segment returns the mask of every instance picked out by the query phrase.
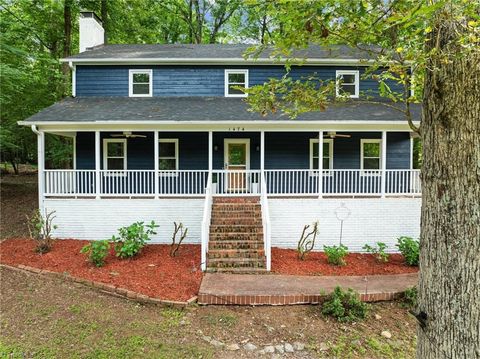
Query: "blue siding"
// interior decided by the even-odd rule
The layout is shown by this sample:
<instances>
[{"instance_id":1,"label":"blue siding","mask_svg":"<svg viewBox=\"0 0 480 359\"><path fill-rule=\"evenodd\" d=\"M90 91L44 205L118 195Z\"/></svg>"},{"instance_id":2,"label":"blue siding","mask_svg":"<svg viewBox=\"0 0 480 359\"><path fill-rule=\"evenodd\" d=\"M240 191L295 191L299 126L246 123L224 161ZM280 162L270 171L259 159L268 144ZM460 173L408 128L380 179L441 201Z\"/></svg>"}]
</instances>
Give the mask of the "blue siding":
<instances>
[{"instance_id":1,"label":"blue siding","mask_svg":"<svg viewBox=\"0 0 480 359\"><path fill-rule=\"evenodd\" d=\"M314 132L265 132L265 169L309 169L309 163L310 139L317 138L318 134ZM185 170L195 170L208 169L208 134L204 132L159 132L159 138L179 138L179 168ZM333 165L334 169L353 169L360 168L360 139L382 138L380 132L350 132L351 138L336 138L333 142L334 154ZM213 144L216 149L213 153L213 169L224 169L224 138L250 138L250 169L260 169L260 134L256 132L216 132L213 137ZM131 138L127 140L127 169L153 169L154 161L153 132L138 132L148 137L144 138ZM408 132L393 132L387 134L387 169L410 169L410 141ZM76 143L77 169L95 169L95 141L93 132L78 132ZM111 133L101 133L101 139L110 138ZM103 152L103 143L100 148Z\"/></svg>"},{"instance_id":2,"label":"blue siding","mask_svg":"<svg viewBox=\"0 0 480 359\"><path fill-rule=\"evenodd\" d=\"M270 78L279 78L285 74L284 66L146 66L94 66L78 65L76 69L76 96L128 96L128 85L129 69L142 68L153 69L153 96L224 96L224 70L236 68L249 69L249 85L252 86L265 83ZM292 68L290 75L295 79L305 78L309 76L314 76L323 80L334 79L336 70L352 69L360 71L360 77L364 73L365 67L302 66ZM371 79L365 80L360 79L360 91L365 91L373 93L377 92L377 82ZM392 83L394 89L396 85Z\"/></svg>"}]
</instances>

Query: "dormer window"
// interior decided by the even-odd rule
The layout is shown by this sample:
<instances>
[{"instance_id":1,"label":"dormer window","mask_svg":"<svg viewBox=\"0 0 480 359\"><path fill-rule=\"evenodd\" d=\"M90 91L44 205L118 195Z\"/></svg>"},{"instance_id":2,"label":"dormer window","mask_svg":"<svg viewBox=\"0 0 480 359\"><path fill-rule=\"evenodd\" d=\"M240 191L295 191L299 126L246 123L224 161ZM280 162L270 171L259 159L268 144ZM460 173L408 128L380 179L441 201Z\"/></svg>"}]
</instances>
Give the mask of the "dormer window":
<instances>
[{"instance_id":1,"label":"dormer window","mask_svg":"<svg viewBox=\"0 0 480 359\"><path fill-rule=\"evenodd\" d=\"M235 87L239 87L248 88L248 70L225 70L225 97L246 97L248 95Z\"/></svg>"},{"instance_id":2,"label":"dormer window","mask_svg":"<svg viewBox=\"0 0 480 359\"><path fill-rule=\"evenodd\" d=\"M152 97L152 69L146 70L138 70L129 70L129 97Z\"/></svg>"},{"instance_id":3,"label":"dormer window","mask_svg":"<svg viewBox=\"0 0 480 359\"><path fill-rule=\"evenodd\" d=\"M343 70L337 70L336 73L336 95L341 96L353 98L359 98L359 71Z\"/></svg>"}]
</instances>

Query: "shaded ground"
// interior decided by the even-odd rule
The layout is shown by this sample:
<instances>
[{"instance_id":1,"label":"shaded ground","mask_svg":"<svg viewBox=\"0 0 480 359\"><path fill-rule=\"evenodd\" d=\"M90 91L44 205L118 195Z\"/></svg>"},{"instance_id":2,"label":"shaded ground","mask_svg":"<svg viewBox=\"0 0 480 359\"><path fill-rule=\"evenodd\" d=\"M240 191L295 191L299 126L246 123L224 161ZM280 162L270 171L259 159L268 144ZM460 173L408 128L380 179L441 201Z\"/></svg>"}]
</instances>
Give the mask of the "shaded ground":
<instances>
[{"instance_id":1,"label":"shaded ground","mask_svg":"<svg viewBox=\"0 0 480 359\"><path fill-rule=\"evenodd\" d=\"M114 285L157 298L170 300L185 301L197 295L202 277L202 273L200 269L200 245L182 245L176 257L169 257L170 245L155 244L144 247L139 255L131 259L120 259L114 256L113 247L106 261L105 266L98 268L87 261L87 257L80 253L81 248L90 242L71 239L59 240L55 242L51 251L42 255L34 252L35 244L32 240L16 238L6 240L0 243L0 262L15 266L20 264L62 273L67 272L74 276Z\"/></svg>"},{"instance_id":2,"label":"shaded ground","mask_svg":"<svg viewBox=\"0 0 480 359\"><path fill-rule=\"evenodd\" d=\"M28 235L26 223L26 215L31 215L34 210L38 208L37 181L36 173L30 173L17 176L9 174L7 175L2 174L0 178L0 239L15 237L24 237Z\"/></svg>"},{"instance_id":3,"label":"shaded ground","mask_svg":"<svg viewBox=\"0 0 480 359\"><path fill-rule=\"evenodd\" d=\"M228 344L251 342L260 348L265 345L299 341L307 344L307 350L282 356L304 358L414 358L415 322L400 303L384 303L372 305L370 317L366 321L352 324L341 324L321 316L318 306L264 307L196 307L183 311L162 308L152 305L142 305L105 294L73 282L65 282L60 279L16 272L1 268L1 278L0 357L5 357L13 352L18 357L49 358L219 358L259 357L257 353L248 352L242 349L233 353L207 343L201 338L204 334ZM388 340L379 334L384 330L389 330L393 336ZM382 319L375 319L374 314L380 315Z\"/></svg>"}]
</instances>

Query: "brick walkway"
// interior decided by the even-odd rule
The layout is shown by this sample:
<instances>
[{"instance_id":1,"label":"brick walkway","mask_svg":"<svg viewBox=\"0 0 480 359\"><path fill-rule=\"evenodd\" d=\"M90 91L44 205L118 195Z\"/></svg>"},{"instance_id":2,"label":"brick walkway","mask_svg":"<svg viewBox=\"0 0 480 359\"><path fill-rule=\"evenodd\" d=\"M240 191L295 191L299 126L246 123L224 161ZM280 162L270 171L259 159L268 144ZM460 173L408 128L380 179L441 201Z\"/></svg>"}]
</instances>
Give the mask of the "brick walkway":
<instances>
[{"instance_id":1,"label":"brick walkway","mask_svg":"<svg viewBox=\"0 0 480 359\"><path fill-rule=\"evenodd\" d=\"M391 300L399 297L404 290L417 284L418 277L416 273L411 274L368 276L301 276L279 275L234 274L212 273L207 273L202 281L198 297L198 304L247 305L284 305L318 303L324 295L330 292L337 286L345 288L351 288L359 292L363 301L373 302L374 301Z\"/></svg>"}]
</instances>

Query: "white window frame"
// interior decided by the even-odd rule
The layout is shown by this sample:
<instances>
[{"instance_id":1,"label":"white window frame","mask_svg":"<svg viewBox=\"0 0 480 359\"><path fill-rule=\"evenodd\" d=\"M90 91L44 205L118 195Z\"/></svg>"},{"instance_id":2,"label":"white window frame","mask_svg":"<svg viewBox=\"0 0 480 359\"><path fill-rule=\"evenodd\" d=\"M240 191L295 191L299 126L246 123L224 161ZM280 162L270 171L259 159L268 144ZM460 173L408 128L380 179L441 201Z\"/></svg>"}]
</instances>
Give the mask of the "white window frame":
<instances>
[{"instance_id":1,"label":"white window frame","mask_svg":"<svg viewBox=\"0 0 480 359\"><path fill-rule=\"evenodd\" d=\"M129 72L129 97L152 97L153 95L153 73L152 69L130 69ZM149 93L147 94L133 94L133 75L136 74L148 74L149 76Z\"/></svg>"},{"instance_id":2,"label":"white window frame","mask_svg":"<svg viewBox=\"0 0 480 359\"><path fill-rule=\"evenodd\" d=\"M245 84L244 88L249 88L249 70L247 69L225 69L224 78L224 93L225 97L235 97L244 98L248 96L249 95L245 93L241 94L229 94L229 74L244 74L245 78Z\"/></svg>"},{"instance_id":3,"label":"white window frame","mask_svg":"<svg viewBox=\"0 0 480 359\"><path fill-rule=\"evenodd\" d=\"M314 146L318 146L319 142L319 139L315 138L311 139L310 140L309 162L310 170L313 170L313 165L314 161L313 153ZM333 168L333 159L334 155L333 150L333 139L323 139L323 144L327 143L329 146L329 169L327 170L332 170ZM314 160L320 160L318 158ZM326 168L322 168L323 171ZM323 162L323 157L322 159L322 164Z\"/></svg>"},{"instance_id":4,"label":"white window frame","mask_svg":"<svg viewBox=\"0 0 480 359\"><path fill-rule=\"evenodd\" d=\"M354 82L355 88L355 94L348 96L351 98L359 98L359 71L357 70L337 70L336 73L336 97L341 96L346 97L346 95L344 94L340 94L340 84L339 77L345 75L354 75L355 83Z\"/></svg>"},{"instance_id":5,"label":"white window frame","mask_svg":"<svg viewBox=\"0 0 480 359\"><path fill-rule=\"evenodd\" d=\"M383 156L382 151L382 139L361 139L360 144L361 142L360 151L360 169L362 170L361 175L379 176L381 175L380 171L382 170L382 160ZM366 144L367 143L378 143L379 145L379 168L377 169L364 169L364 144ZM370 171L379 171L379 173L373 173ZM366 157L369 158L375 158L373 157Z\"/></svg>"},{"instance_id":6,"label":"white window frame","mask_svg":"<svg viewBox=\"0 0 480 359\"><path fill-rule=\"evenodd\" d=\"M125 138L121 139L105 138L103 140L103 170L114 171L118 172L119 173L111 174L107 174L110 175L121 175L125 176L126 175L127 165L127 139ZM111 143L122 143L124 144L123 149L123 155L122 157L109 157L108 154L108 144ZM123 156L124 167L124 169L122 170L109 169L108 166L108 158L122 158Z\"/></svg>"},{"instance_id":7,"label":"white window frame","mask_svg":"<svg viewBox=\"0 0 480 359\"><path fill-rule=\"evenodd\" d=\"M177 138L162 138L158 140L159 144L159 148L161 143L174 143L175 145L175 156L173 157L161 157L160 154L160 148L159 151L159 155L157 159L155 159L159 162L161 158L162 159L175 159L175 170L163 170L159 168L160 174L160 176L175 176L178 174L176 173L162 173L162 171L178 171L179 169L179 139Z\"/></svg>"}]
</instances>

